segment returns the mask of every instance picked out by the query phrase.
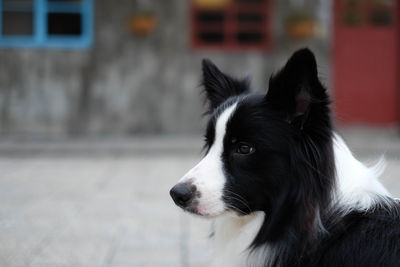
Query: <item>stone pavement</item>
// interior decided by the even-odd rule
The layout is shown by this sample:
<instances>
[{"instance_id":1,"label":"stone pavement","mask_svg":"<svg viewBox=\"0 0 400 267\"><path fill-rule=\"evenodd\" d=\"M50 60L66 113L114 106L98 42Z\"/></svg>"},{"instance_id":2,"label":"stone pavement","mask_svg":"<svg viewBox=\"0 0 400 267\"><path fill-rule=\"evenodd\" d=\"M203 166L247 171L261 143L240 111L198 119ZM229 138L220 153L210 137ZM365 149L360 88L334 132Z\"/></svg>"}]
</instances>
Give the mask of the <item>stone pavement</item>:
<instances>
[{"instance_id":1,"label":"stone pavement","mask_svg":"<svg viewBox=\"0 0 400 267\"><path fill-rule=\"evenodd\" d=\"M72 142L23 142L12 140L0 141L0 266L124 266L153 267L164 266L185 267L206 266L212 255L212 250L207 242L211 222L182 213L172 202L168 193L171 186L192 166L201 158L199 137L176 137L174 138L144 138L129 140L113 140L99 141L84 140ZM386 152L388 156L388 167L383 176L383 181L395 196L400 196L400 144L400 140L394 132L384 135L372 134L370 138L363 132L344 132L346 138L362 158L371 162L372 158L382 152Z\"/></svg>"},{"instance_id":2,"label":"stone pavement","mask_svg":"<svg viewBox=\"0 0 400 267\"><path fill-rule=\"evenodd\" d=\"M146 156L60 157L0 158L0 266L175 266L204 266L208 256L202 252L207 250L206 238L209 222L203 220L193 223L196 219L182 213L171 201L168 192L173 183L197 160L192 156L168 155L161 156Z\"/></svg>"}]
</instances>

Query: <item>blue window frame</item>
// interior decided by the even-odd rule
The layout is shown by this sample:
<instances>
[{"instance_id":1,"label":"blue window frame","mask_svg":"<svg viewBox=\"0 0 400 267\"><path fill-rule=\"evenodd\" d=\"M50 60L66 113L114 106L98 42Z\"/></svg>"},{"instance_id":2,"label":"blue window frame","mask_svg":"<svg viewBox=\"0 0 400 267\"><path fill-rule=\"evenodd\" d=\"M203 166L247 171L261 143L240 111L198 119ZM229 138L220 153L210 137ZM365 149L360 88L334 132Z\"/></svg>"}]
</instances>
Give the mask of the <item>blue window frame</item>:
<instances>
[{"instance_id":1,"label":"blue window frame","mask_svg":"<svg viewBox=\"0 0 400 267\"><path fill-rule=\"evenodd\" d=\"M93 0L0 0L0 47L21 47L44 48L89 48L93 41Z\"/></svg>"}]
</instances>

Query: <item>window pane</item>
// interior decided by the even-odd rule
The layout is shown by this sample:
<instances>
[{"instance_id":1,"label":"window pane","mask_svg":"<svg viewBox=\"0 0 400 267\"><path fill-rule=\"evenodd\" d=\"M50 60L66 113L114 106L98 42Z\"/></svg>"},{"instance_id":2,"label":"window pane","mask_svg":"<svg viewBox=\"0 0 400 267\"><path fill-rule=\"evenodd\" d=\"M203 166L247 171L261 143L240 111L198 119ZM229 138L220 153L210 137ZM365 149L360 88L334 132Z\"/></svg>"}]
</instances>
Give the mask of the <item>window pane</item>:
<instances>
[{"instance_id":1,"label":"window pane","mask_svg":"<svg viewBox=\"0 0 400 267\"><path fill-rule=\"evenodd\" d=\"M388 26L392 24L393 22L392 13L390 9L387 9L384 8L380 9L375 9L371 10L370 17L369 15L369 20L372 25L379 26Z\"/></svg>"},{"instance_id":2,"label":"window pane","mask_svg":"<svg viewBox=\"0 0 400 267\"><path fill-rule=\"evenodd\" d=\"M201 42L208 43L221 43L224 41L224 37L223 33L219 32L204 32L199 34L199 40L200 38Z\"/></svg>"},{"instance_id":3,"label":"window pane","mask_svg":"<svg viewBox=\"0 0 400 267\"><path fill-rule=\"evenodd\" d=\"M71 2L81 2L81 0L48 0L48 2L61 2L63 3L68 2L66 3Z\"/></svg>"},{"instance_id":4,"label":"window pane","mask_svg":"<svg viewBox=\"0 0 400 267\"><path fill-rule=\"evenodd\" d=\"M389 26L394 23L393 22L393 11L395 7L395 4L393 0L386 0L381 1L373 2L369 10L369 21L372 25L377 26Z\"/></svg>"},{"instance_id":5,"label":"window pane","mask_svg":"<svg viewBox=\"0 0 400 267\"><path fill-rule=\"evenodd\" d=\"M239 43L259 43L263 41L263 36L261 33L257 32L239 32L237 35L237 39Z\"/></svg>"},{"instance_id":6,"label":"window pane","mask_svg":"<svg viewBox=\"0 0 400 267\"><path fill-rule=\"evenodd\" d=\"M208 11L202 11L197 14L197 18L199 22L223 22L224 18L224 14L222 12Z\"/></svg>"},{"instance_id":7,"label":"window pane","mask_svg":"<svg viewBox=\"0 0 400 267\"><path fill-rule=\"evenodd\" d=\"M17 3L20 4L32 5L33 1L34 0L3 0L3 4L6 5L10 3L11 4Z\"/></svg>"},{"instance_id":8,"label":"window pane","mask_svg":"<svg viewBox=\"0 0 400 267\"><path fill-rule=\"evenodd\" d=\"M51 35L81 35L82 33L82 19L81 14L67 13L69 14L63 13L49 13L48 16L48 34Z\"/></svg>"},{"instance_id":9,"label":"window pane","mask_svg":"<svg viewBox=\"0 0 400 267\"><path fill-rule=\"evenodd\" d=\"M7 11L2 13L2 34L5 35L32 35L33 33L33 16L32 12L9 12Z\"/></svg>"},{"instance_id":10,"label":"window pane","mask_svg":"<svg viewBox=\"0 0 400 267\"><path fill-rule=\"evenodd\" d=\"M33 10L33 1L31 0L3 0L2 3L2 10L5 11L24 12L32 12Z\"/></svg>"},{"instance_id":11,"label":"window pane","mask_svg":"<svg viewBox=\"0 0 400 267\"><path fill-rule=\"evenodd\" d=\"M236 0L237 2L242 3L247 3L245 4L250 3L263 3L267 1L265 0Z\"/></svg>"},{"instance_id":12,"label":"window pane","mask_svg":"<svg viewBox=\"0 0 400 267\"><path fill-rule=\"evenodd\" d=\"M263 21L263 14L253 13L239 13L237 16L237 18L239 22L258 23L262 23Z\"/></svg>"}]
</instances>

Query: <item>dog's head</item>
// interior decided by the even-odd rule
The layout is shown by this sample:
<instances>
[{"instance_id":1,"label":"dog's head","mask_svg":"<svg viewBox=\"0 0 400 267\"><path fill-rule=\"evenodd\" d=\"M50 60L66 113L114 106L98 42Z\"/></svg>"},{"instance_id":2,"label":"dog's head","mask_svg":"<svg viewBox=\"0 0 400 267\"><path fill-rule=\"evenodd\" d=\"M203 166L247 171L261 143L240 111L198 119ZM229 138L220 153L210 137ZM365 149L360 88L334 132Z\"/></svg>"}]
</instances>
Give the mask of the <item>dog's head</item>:
<instances>
[{"instance_id":1,"label":"dog's head","mask_svg":"<svg viewBox=\"0 0 400 267\"><path fill-rule=\"evenodd\" d=\"M171 189L170 193L176 204L185 210L202 216L213 217L220 215L227 211L233 211L240 215L244 215L257 211L264 211L266 215L266 232L272 233L275 227L293 219L301 220L305 217L312 216L316 208L314 202L323 203L332 182L330 177L334 169L328 161L332 160L331 141L331 123L329 109L329 101L326 91L319 81L314 55L307 49L302 49L293 54L281 71L270 79L267 95L251 93L248 81L233 78L223 73L209 60L203 60L203 82L209 103L210 116L205 135L206 145L206 156L182 177L178 184Z\"/></svg>"}]
</instances>

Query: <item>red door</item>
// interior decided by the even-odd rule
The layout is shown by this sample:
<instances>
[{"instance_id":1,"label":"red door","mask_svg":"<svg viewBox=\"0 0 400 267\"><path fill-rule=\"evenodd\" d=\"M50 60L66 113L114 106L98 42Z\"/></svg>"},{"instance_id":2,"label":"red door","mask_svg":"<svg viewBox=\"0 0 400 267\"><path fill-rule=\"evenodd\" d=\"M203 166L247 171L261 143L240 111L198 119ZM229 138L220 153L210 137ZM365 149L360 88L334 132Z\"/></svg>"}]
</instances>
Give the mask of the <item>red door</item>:
<instances>
[{"instance_id":1,"label":"red door","mask_svg":"<svg viewBox=\"0 0 400 267\"><path fill-rule=\"evenodd\" d=\"M351 0L334 1L334 71L333 75L335 104L338 123L349 124L355 123L374 125L384 125L397 123L399 119L399 51L398 0L377 0L373 1Z\"/></svg>"}]
</instances>

